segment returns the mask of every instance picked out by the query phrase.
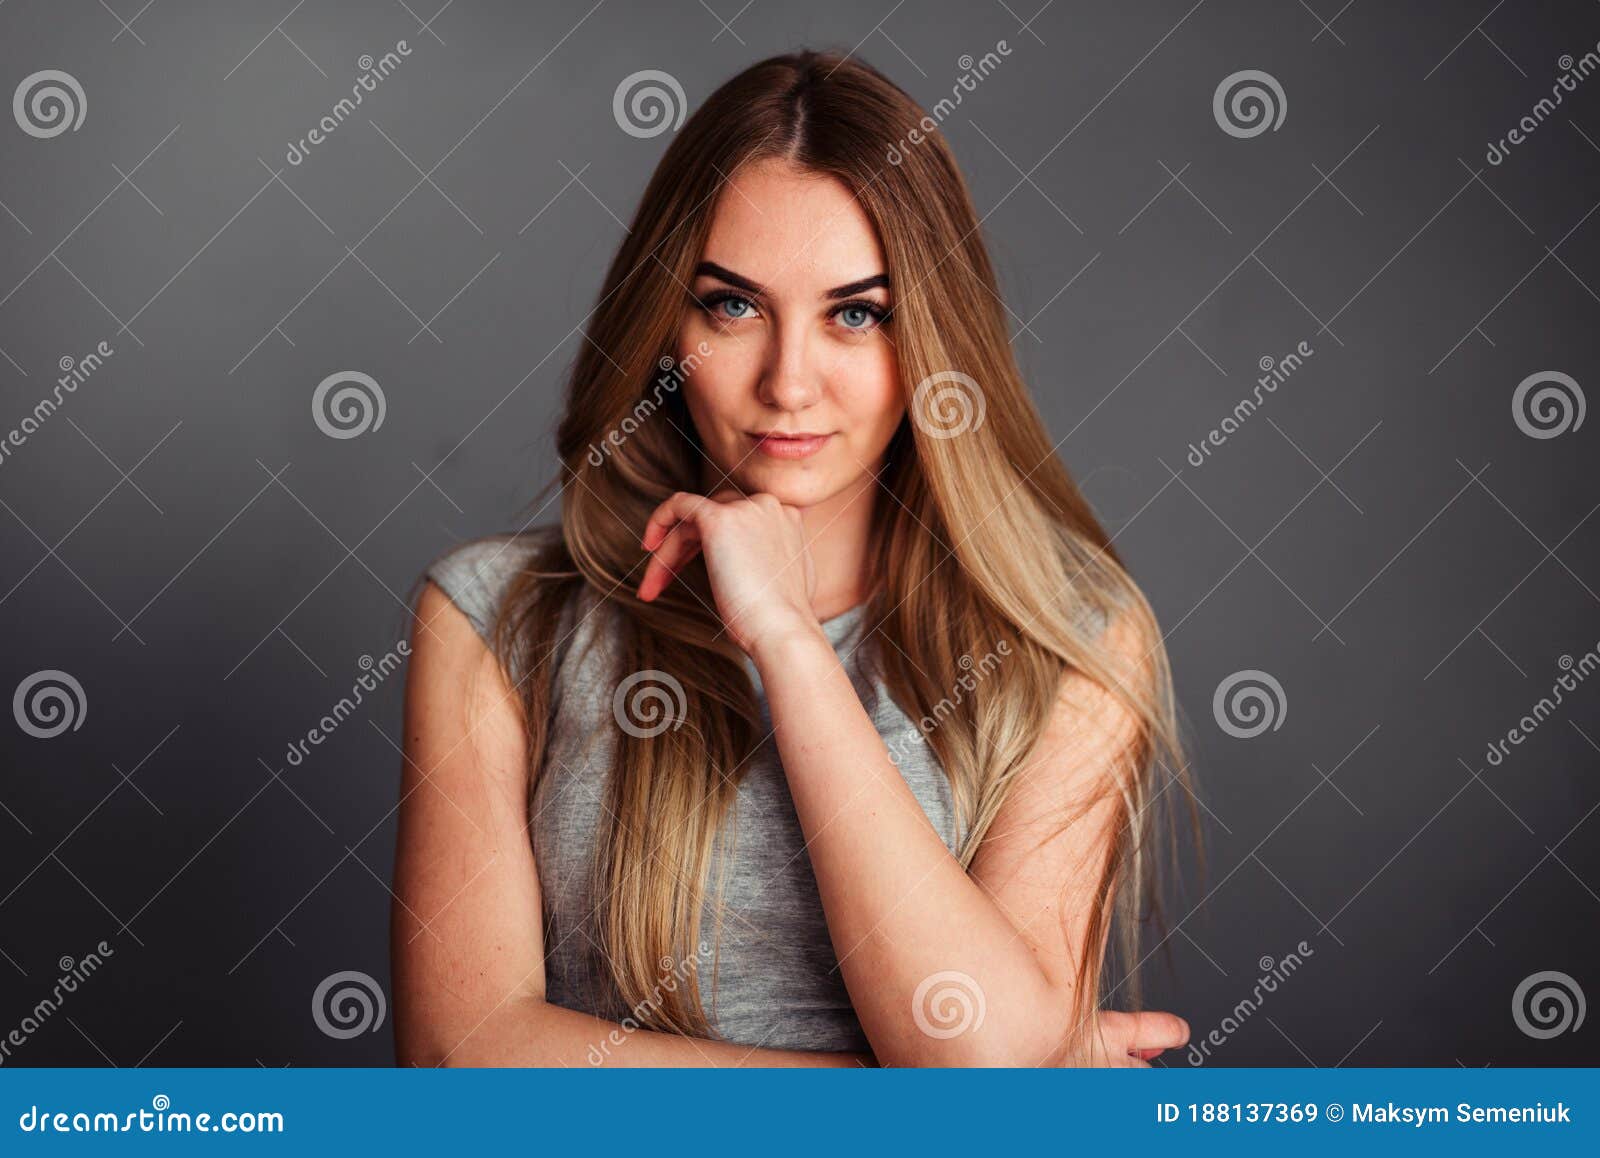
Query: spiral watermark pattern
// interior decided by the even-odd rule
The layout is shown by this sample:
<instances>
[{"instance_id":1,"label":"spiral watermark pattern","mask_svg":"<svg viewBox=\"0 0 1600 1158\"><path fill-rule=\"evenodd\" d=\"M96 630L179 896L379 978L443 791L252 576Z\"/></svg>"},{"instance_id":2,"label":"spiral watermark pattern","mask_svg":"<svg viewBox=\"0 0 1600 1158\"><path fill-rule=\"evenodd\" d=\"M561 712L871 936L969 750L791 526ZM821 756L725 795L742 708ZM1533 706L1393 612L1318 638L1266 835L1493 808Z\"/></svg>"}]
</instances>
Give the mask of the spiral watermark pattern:
<instances>
[{"instance_id":1,"label":"spiral watermark pattern","mask_svg":"<svg viewBox=\"0 0 1600 1158\"><path fill-rule=\"evenodd\" d=\"M911 408L911 419L918 429L934 438L952 438L978 429L982 426L986 413L985 395L975 379L960 371L947 370L934 373L922 380L914 391Z\"/></svg>"},{"instance_id":2,"label":"spiral watermark pattern","mask_svg":"<svg viewBox=\"0 0 1600 1158\"><path fill-rule=\"evenodd\" d=\"M29 735L39 739L53 739L69 730L78 731L86 716L86 696L82 685L69 673L52 668L34 673L23 680L16 689L13 702L14 716L20 728Z\"/></svg>"},{"instance_id":3,"label":"spiral watermark pattern","mask_svg":"<svg viewBox=\"0 0 1600 1158\"><path fill-rule=\"evenodd\" d=\"M1540 371L1525 378L1515 389L1512 400L1512 414L1517 427L1527 436L1538 439L1550 439L1580 428L1586 414L1586 399L1581 387L1571 376L1559 371Z\"/></svg>"},{"instance_id":4,"label":"spiral watermark pattern","mask_svg":"<svg viewBox=\"0 0 1600 1158\"><path fill-rule=\"evenodd\" d=\"M1230 675L1218 685L1213 697L1213 712L1218 724L1228 735L1242 739L1254 738L1269 730L1276 731L1281 727L1286 716L1287 705L1285 692L1278 680L1268 673L1257 669L1246 669Z\"/></svg>"},{"instance_id":5,"label":"spiral watermark pattern","mask_svg":"<svg viewBox=\"0 0 1600 1158\"><path fill-rule=\"evenodd\" d=\"M669 673L655 669L646 669L630 675L620 682L613 695L613 714L619 726L630 735L644 740L682 726L687 712L686 694L682 684Z\"/></svg>"},{"instance_id":6,"label":"spiral watermark pattern","mask_svg":"<svg viewBox=\"0 0 1600 1158\"><path fill-rule=\"evenodd\" d=\"M1286 115L1287 105L1284 90L1276 78L1260 70L1249 69L1233 73L1220 82L1214 94L1213 109L1216 122L1223 131L1237 138L1246 139L1279 129Z\"/></svg>"},{"instance_id":7,"label":"spiral watermark pattern","mask_svg":"<svg viewBox=\"0 0 1600 1158\"><path fill-rule=\"evenodd\" d=\"M620 83L614 93L613 110L616 124L631 136L643 139L652 138L670 130L675 132L685 120L687 102L682 85L670 74L659 70L647 69L631 74Z\"/></svg>"},{"instance_id":8,"label":"spiral watermark pattern","mask_svg":"<svg viewBox=\"0 0 1600 1158\"><path fill-rule=\"evenodd\" d=\"M958 971L942 971L933 974L919 984L913 994L913 1018L919 1030L930 1038L949 1039L980 1029L986 1013L986 998L979 983L968 974Z\"/></svg>"},{"instance_id":9,"label":"spiral watermark pattern","mask_svg":"<svg viewBox=\"0 0 1600 1158\"><path fill-rule=\"evenodd\" d=\"M325 378L315 389L312 399L312 415L317 426L327 436L338 439L349 439L380 428L386 413L386 400L383 390L371 376L357 371L339 371Z\"/></svg>"},{"instance_id":10,"label":"spiral watermark pattern","mask_svg":"<svg viewBox=\"0 0 1600 1158\"><path fill-rule=\"evenodd\" d=\"M1577 1032L1586 1016L1586 1002L1584 993L1576 980L1566 973L1551 970L1531 974L1517 986L1512 999L1512 1014L1517 1027L1527 1036L1538 1039L1550 1039L1567 1032Z\"/></svg>"},{"instance_id":11,"label":"spiral watermark pattern","mask_svg":"<svg viewBox=\"0 0 1600 1158\"><path fill-rule=\"evenodd\" d=\"M41 139L52 138L70 130L76 132L82 125L86 116L86 96L80 83L71 74L58 70L50 69L37 72L25 78L14 91L13 110L17 124L26 134Z\"/></svg>"},{"instance_id":12,"label":"spiral watermark pattern","mask_svg":"<svg viewBox=\"0 0 1600 1158\"><path fill-rule=\"evenodd\" d=\"M376 1032L383 1024L386 1012L386 1000L383 990L376 980L362 971L350 970L335 973L327 977L317 987L312 998L312 1016L319 1029L327 1036L337 1039L350 1039L368 1032Z\"/></svg>"}]
</instances>

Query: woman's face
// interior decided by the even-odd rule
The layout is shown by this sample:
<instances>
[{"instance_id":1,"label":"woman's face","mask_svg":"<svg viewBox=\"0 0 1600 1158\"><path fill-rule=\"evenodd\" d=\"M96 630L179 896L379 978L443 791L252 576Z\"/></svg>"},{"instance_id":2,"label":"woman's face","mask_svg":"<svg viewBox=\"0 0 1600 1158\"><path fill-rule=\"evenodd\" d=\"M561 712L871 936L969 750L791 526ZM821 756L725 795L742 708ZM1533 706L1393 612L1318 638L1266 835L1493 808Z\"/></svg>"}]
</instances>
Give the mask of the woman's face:
<instances>
[{"instance_id":1,"label":"woman's face","mask_svg":"<svg viewBox=\"0 0 1600 1158\"><path fill-rule=\"evenodd\" d=\"M707 245L694 279L680 339L680 363L706 343L684 382L685 401L708 458L701 477L708 494L732 483L746 494L765 492L802 509L860 490L882 464L884 452L904 413L890 324L881 320L893 302L879 242L861 206L841 183L775 161L741 168L721 192Z\"/></svg>"}]
</instances>

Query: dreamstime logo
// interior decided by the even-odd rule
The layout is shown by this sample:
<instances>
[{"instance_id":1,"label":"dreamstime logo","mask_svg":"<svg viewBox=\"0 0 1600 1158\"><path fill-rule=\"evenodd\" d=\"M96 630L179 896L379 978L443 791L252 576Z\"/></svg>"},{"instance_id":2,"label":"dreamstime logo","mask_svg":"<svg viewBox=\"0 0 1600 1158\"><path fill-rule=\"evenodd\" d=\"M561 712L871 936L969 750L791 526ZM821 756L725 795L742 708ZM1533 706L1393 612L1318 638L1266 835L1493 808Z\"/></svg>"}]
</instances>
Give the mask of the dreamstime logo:
<instances>
[{"instance_id":1,"label":"dreamstime logo","mask_svg":"<svg viewBox=\"0 0 1600 1158\"><path fill-rule=\"evenodd\" d=\"M1009 641L1001 640L996 643L995 648L976 660L969 654L962 655L957 662L963 673L956 680L950 694L944 697L902 737L896 736L888 741L887 747L890 760L898 766L909 751L908 745L925 743L928 737L952 715L966 698L966 694L975 691L979 683L998 669L1002 658L1013 654Z\"/></svg>"},{"instance_id":2,"label":"dreamstime logo","mask_svg":"<svg viewBox=\"0 0 1600 1158\"><path fill-rule=\"evenodd\" d=\"M64 354L57 363L61 373L51 394L41 399L19 423L0 440L0 465L4 464L14 448L20 448L62 405L66 396L73 393L95 373L114 352L114 348L102 339L93 350L79 358Z\"/></svg>"},{"instance_id":3,"label":"dreamstime logo","mask_svg":"<svg viewBox=\"0 0 1600 1158\"><path fill-rule=\"evenodd\" d=\"M86 96L80 83L67 72L51 69L37 72L25 78L14 92L13 109L17 124L26 133L38 139L52 138L69 130L75 132L82 126L86 115Z\"/></svg>"},{"instance_id":4,"label":"dreamstime logo","mask_svg":"<svg viewBox=\"0 0 1600 1158\"><path fill-rule=\"evenodd\" d=\"M114 956L114 951L104 939L95 948L76 961L71 955L63 955L57 963L59 976L51 992L37 1003L23 1018L19 1025L0 1040L0 1064L4 1064L13 1049L20 1048L51 1017L61 1008L65 1001L65 996L73 993L105 964L105 959Z\"/></svg>"},{"instance_id":5,"label":"dreamstime logo","mask_svg":"<svg viewBox=\"0 0 1600 1158\"><path fill-rule=\"evenodd\" d=\"M1213 707L1215 719L1224 732L1236 738L1245 739L1253 738L1268 730L1276 731L1281 727L1286 716L1287 705L1285 692L1278 680L1268 673L1257 669L1247 669L1232 674L1219 684L1214 694Z\"/></svg>"},{"instance_id":6,"label":"dreamstime logo","mask_svg":"<svg viewBox=\"0 0 1600 1158\"><path fill-rule=\"evenodd\" d=\"M713 350L706 341L701 340L687 358L679 362L669 355L663 355L657 364L661 371L651 396L641 398L619 424L597 443L591 443L587 456L589 463L596 468L603 466L613 449L618 447L663 405L663 395L675 392L698 367L701 361L712 354Z\"/></svg>"},{"instance_id":7,"label":"dreamstime logo","mask_svg":"<svg viewBox=\"0 0 1600 1158\"><path fill-rule=\"evenodd\" d=\"M1562 74L1551 88L1552 99L1543 97L1534 105L1530 114L1523 116L1515 127L1497 142L1490 142L1486 154L1487 163L1497 166L1505 160L1513 146L1523 143L1563 101L1563 93L1573 93L1579 84L1600 67L1600 43L1576 61L1570 54L1563 54L1557 62Z\"/></svg>"},{"instance_id":8,"label":"dreamstime logo","mask_svg":"<svg viewBox=\"0 0 1600 1158\"><path fill-rule=\"evenodd\" d=\"M683 725L687 712L686 695L682 684L669 673L655 669L648 669L630 674L616 688L613 698L613 714L619 726L630 735L642 739L655 737L670 729L675 730Z\"/></svg>"},{"instance_id":9,"label":"dreamstime logo","mask_svg":"<svg viewBox=\"0 0 1600 1158\"><path fill-rule=\"evenodd\" d=\"M1538 1039L1549 1039L1567 1032L1576 1032L1582 1025L1586 1012L1585 996L1577 981L1568 974L1558 971L1543 971L1529 976L1518 985L1512 999L1512 1014L1517 1027L1527 1036Z\"/></svg>"},{"instance_id":10,"label":"dreamstime logo","mask_svg":"<svg viewBox=\"0 0 1600 1158\"><path fill-rule=\"evenodd\" d=\"M702 962L711 960L712 948L705 940L698 942L695 957L675 961L671 956L663 956L657 961L660 975L647 996L632 1007L630 1015L622 1018L617 1028L612 1029L604 1042L589 1047L587 1059L592 1066L599 1066L606 1060L612 1048L626 1043L630 1035L646 1025L646 1017L658 1011L667 994L675 992L680 984L686 984L690 975L698 970Z\"/></svg>"},{"instance_id":11,"label":"dreamstime logo","mask_svg":"<svg viewBox=\"0 0 1600 1158\"><path fill-rule=\"evenodd\" d=\"M999 67L1001 58L1010 56L1011 50L1004 39L997 41L995 49L974 60L971 54L963 54L956 63L962 71L951 91L951 96L942 98L932 107L931 114L927 114L895 145L891 145L886 155L890 164L898 166L903 160L910 146L918 145L930 138L937 128L963 101L963 94L974 92L979 84Z\"/></svg>"},{"instance_id":12,"label":"dreamstime logo","mask_svg":"<svg viewBox=\"0 0 1600 1158\"><path fill-rule=\"evenodd\" d=\"M686 114L687 101L682 87L675 77L663 71L648 69L629 74L618 86L613 97L613 111L617 125L630 135L642 139L652 138L670 130L675 132L682 124Z\"/></svg>"},{"instance_id":13,"label":"dreamstime logo","mask_svg":"<svg viewBox=\"0 0 1600 1158\"><path fill-rule=\"evenodd\" d=\"M374 978L361 971L351 970L331 974L317 986L312 999L312 1016L319 1029L327 1036L337 1039L349 1039L380 1029L385 1017L386 1001L382 988Z\"/></svg>"},{"instance_id":14,"label":"dreamstime logo","mask_svg":"<svg viewBox=\"0 0 1600 1158\"><path fill-rule=\"evenodd\" d=\"M1581 387L1570 375L1557 371L1540 371L1525 378L1515 389L1512 399L1512 413L1516 425L1527 436L1538 439L1549 439L1580 428L1586 413L1586 399Z\"/></svg>"},{"instance_id":15,"label":"dreamstime logo","mask_svg":"<svg viewBox=\"0 0 1600 1158\"><path fill-rule=\"evenodd\" d=\"M1600 667L1600 642L1576 660L1569 654L1562 655L1557 662L1564 675L1558 676L1549 696L1544 696L1506 733L1505 738L1489 743L1485 759L1492 766L1499 766L1509 754L1509 746L1522 744L1564 701L1563 692L1574 692L1582 682Z\"/></svg>"},{"instance_id":16,"label":"dreamstime logo","mask_svg":"<svg viewBox=\"0 0 1600 1158\"><path fill-rule=\"evenodd\" d=\"M366 694L375 692L382 682L399 669L411 652L409 641L400 640L393 649L376 661L367 653L360 657L358 664L364 674L357 677L349 695L343 697L304 736L287 747L286 760L289 765L299 767L309 754L309 748L323 743L346 720L352 716L364 701Z\"/></svg>"},{"instance_id":17,"label":"dreamstime logo","mask_svg":"<svg viewBox=\"0 0 1600 1158\"><path fill-rule=\"evenodd\" d=\"M383 390L371 376L357 371L339 371L325 378L316 388L312 397L312 413L316 425L327 436L338 439L349 439L380 428L386 413L386 400Z\"/></svg>"},{"instance_id":18,"label":"dreamstime logo","mask_svg":"<svg viewBox=\"0 0 1600 1158\"><path fill-rule=\"evenodd\" d=\"M912 1015L917 1028L927 1036L938 1039L950 1039L980 1029L986 1013L986 999L982 988L974 978L960 971L942 971L933 974L919 983L912 997Z\"/></svg>"},{"instance_id":19,"label":"dreamstime logo","mask_svg":"<svg viewBox=\"0 0 1600 1158\"><path fill-rule=\"evenodd\" d=\"M52 739L69 730L78 731L86 716L86 696L80 683L69 673L52 668L34 673L22 681L17 688L13 700L14 716L20 728L30 736L41 739Z\"/></svg>"},{"instance_id":20,"label":"dreamstime logo","mask_svg":"<svg viewBox=\"0 0 1600 1158\"><path fill-rule=\"evenodd\" d=\"M1198 1066L1208 1059L1212 1050L1225 1044L1264 1003L1264 995L1273 993L1304 964L1305 959L1314 955L1314 950L1302 939L1294 949L1278 960L1269 955L1262 956L1257 963L1260 973L1251 993L1238 1003L1220 1023L1203 1037L1190 1043L1187 1058L1190 1066Z\"/></svg>"},{"instance_id":21,"label":"dreamstime logo","mask_svg":"<svg viewBox=\"0 0 1600 1158\"><path fill-rule=\"evenodd\" d=\"M974 378L960 371L946 370L929 375L914 390L910 417L917 428L934 438L952 438L980 428L985 418L986 406L984 393Z\"/></svg>"},{"instance_id":22,"label":"dreamstime logo","mask_svg":"<svg viewBox=\"0 0 1600 1158\"><path fill-rule=\"evenodd\" d=\"M1231 74L1220 83L1214 93L1213 108L1216 123L1229 135L1243 139L1255 137L1269 130L1277 131L1286 117L1287 103L1283 88L1273 76L1260 70L1248 69Z\"/></svg>"},{"instance_id":23,"label":"dreamstime logo","mask_svg":"<svg viewBox=\"0 0 1600 1158\"><path fill-rule=\"evenodd\" d=\"M107 1134L111 1135L282 1134L287 1130L282 1112L232 1111L219 1113L172 1110L173 1100L163 1092L150 1098L150 1107L121 1113L103 1109L67 1111L32 1105L18 1117L18 1128L27 1134L54 1135Z\"/></svg>"},{"instance_id":24,"label":"dreamstime logo","mask_svg":"<svg viewBox=\"0 0 1600 1158\"><path fill-rule=\"evenodd\" d=\"M286 161L293 166L298 166L308 157L312 148L324 142L354 111L363 102L364 94L374 92L380 83L398 68L403 58L412 54L407 42L403 39L396 42L395 48L376 60L369 54L362 55L357 62L361 72L351 90L352 97L341 98L306 136L290 142L286 154Z\"/></svg>"},{"instance_id":25,"label":"dreamstime logo","mask_svg":"<svg viewBox=\"0 0 1600 1158\"><path fill-rule=\"evenodd\" d=\"M1250 395L1239 400L1228 415L1198 443L1190 443L1186 457L1188 462L1197 468L1205 464L1213 447L1220 447L1264 404L1264 394L1272 394L1292 377L1315 352L1308 341L1302 340L1289 354L1276 358L1269 354L1262 355L1257 364L1262 373Z\"/></svg>"}]
</instances>

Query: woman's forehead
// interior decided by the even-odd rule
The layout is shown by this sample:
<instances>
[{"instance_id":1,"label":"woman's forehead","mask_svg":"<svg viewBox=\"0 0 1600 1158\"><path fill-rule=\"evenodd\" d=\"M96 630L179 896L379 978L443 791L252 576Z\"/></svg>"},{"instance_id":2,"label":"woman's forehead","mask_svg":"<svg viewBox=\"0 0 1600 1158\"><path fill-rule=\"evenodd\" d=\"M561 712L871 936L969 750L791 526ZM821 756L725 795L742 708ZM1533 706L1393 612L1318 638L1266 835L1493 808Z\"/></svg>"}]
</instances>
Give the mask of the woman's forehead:
<instances>
[{"instance_id":1,"label":"woman's forehead","mask_svg":"<svg viewBox=\"0 0 1600 1158\"><path fill-rule=\"evenodd\" d=\"M882 253L875 231L861 204L840 180L778 165L747 166L734 173L719 196L703 259L728 269L780 295L816 293L884 271Z\"/></svg>"}]
</instances>

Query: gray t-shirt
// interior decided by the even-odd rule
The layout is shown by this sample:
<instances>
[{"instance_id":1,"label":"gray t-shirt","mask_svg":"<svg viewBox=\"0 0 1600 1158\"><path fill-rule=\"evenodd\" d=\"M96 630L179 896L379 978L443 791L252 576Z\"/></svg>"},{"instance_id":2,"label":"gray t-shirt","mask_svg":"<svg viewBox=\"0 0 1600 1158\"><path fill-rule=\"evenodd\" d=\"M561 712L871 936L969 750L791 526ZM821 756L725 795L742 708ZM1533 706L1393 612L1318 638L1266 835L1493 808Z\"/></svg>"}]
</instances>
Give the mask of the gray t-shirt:
<instances>
[{"instance_id":1,"label":"gray t-shirt","mask_svg":"<svg viewBox=\"0 0 1600 1158\"><path fill-rule=\"evenodd\" d=\"M745 659L761 703L763 743L749 761L711 865L701 939L712 951L688 961L662 963L669 977L695 973L714 1033L732 1042L773 1049L864 1051L870 1049L853 1009L836 958L810 861L776 746L768 707L755 666ZM604 789L621 731L613 697L624 678L613 645L620 611L585 586L564 610L552 684L550 738L531 805L531 840L543 894L547 1001L618 1022L630 1015L608 979L593 923L597 901L591 878L597 834L604 820ZM865 708L926 815L953 854L961 837L948 780L918 729L871 673L871 641L863 639L863 606L822 623ZM434 562L426 572L483 634L489 631L505 587L549 529L468 541ZM637 717L623 714L632 727L651 726L653 719L643 709ZM630 687L648 702L651 680ZM719 875L722 883L720 937L717 908Z\"/></svg>"}]
</instances>

